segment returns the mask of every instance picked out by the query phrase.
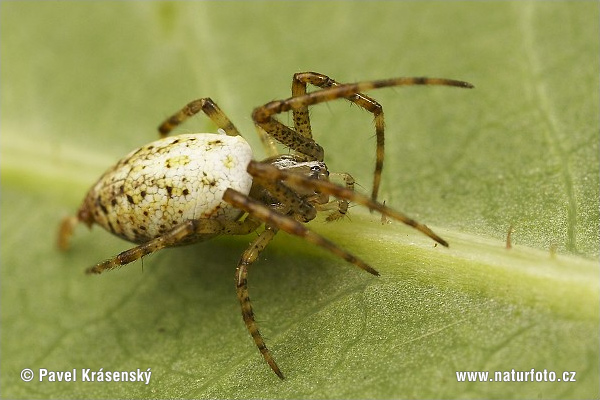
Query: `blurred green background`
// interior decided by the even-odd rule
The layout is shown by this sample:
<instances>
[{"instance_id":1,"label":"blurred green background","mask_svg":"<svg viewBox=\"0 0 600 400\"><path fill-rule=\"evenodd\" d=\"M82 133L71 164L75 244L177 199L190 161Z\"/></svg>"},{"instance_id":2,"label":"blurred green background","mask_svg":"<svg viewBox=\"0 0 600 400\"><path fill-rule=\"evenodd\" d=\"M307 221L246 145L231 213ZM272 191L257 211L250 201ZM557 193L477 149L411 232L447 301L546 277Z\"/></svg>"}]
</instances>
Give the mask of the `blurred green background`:
<instances>
[{"instance_id":1,"label":"blurred green background","mask_svg":"<svg viewBox=\"0 0 600 400\"><path fill-rule=\"evenodd\" d=\"M138 398L142 397L433 398L598 398L599 119L599 8L597 2L261 2L76 2L0 2L1 223L1 397L6 398ZM380 199L429 225L451 243L450 249L434 248L430 241L400 224L380 225L378 216L354 206L349 219L332 225L316 221L310 226L372 264L383 276L375 279L298 239L280 234L250 273L250 289L261 329L288 379L281 383L263 362L243 327L232 281L236 262L251 237L217 239L207 243L159 252L133 265L99 277L84 277L83 269L130 246L100 230L77 229L71 251L62 255L54 248L59 218L75 211L90 185L125 153L156 138L158 123L192 99L211 96L263 157L250 115L254 106L289 96L293 72L316 70L342 82L401 76L435 76L472 81L476 90L426 87L387 89L368 93L383 105L386 115L386 159ZM369 192L375 155L374 128L369 114L340 100L311 109L313 128L331 170L352 173L364 192ZM152 368L151 384L21 382L22 368L61 370L88 368L112 371ZM512 370L577 371L577 382L457 383L455 370L505 371ZM180 132L214 131L208 119L200 116L181 127ZM503 243L511 225L514 248L507 252Z\"/></svg>"}]
</instances>

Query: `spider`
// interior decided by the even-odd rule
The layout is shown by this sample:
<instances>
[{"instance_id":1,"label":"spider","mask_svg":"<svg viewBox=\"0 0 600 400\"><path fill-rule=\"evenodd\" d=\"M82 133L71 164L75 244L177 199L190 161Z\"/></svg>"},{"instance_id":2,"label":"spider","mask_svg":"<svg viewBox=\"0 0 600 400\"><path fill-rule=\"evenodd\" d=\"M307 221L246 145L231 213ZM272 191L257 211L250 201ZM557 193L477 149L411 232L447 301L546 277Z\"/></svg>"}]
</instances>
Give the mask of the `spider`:
<instances>
[{"instance_id":1,"label":"spider","mask_svg":"<svg viewBox=\"0 0 600 400\"><path fill-rule=\"evenodd\" d=\"M413 227L445 247L449 244L424 225L382 204L377 201L384 158L384 114L380 103L360 92L383 87L418 85L437 85L473 88L468 82L435 78L397 78L341 84L325 75L313 72L294 73L292 84L292 97L267 103L253 110L252 117L269 156L263 161L254 161L251 148L228 118L211 98L202 98L189 103L159 126L160 139L131 152L109 169L88 192L76 215L64 218L60 226L58 241L59 249L66 250L76 225L81 222L90 227L95 223L114 234L138 245L88 269L87 274L97 274L123 266L164 248L193 243L221 235L247 235L263 227L241 256L235 274L235 283L245 325L265 361L280 379L284 376L267 347L256 323L247 285L248 270L279 230L298 236L327 250L371 274L380 275L369 264L320 235L308 229L304 224L314 219L319 211L327 212L329 221L340 219L347 213L349 202L356 203ZM354 192L354 180L349 173L335 174L345 185L330 183L330 174L324 161L324 150L312 137L308 106L345 98L373 114L376 134L376 159L371 197ZM190 117L200 112L205 114L218 126L220 134L197 133L168 136L171 131ZM294 128L282 124L274 115L292 110ZM274 140L292 150L289 154L278 154ZM307 93L308 83L321 89Z\"/></svg>"}]
</instances>

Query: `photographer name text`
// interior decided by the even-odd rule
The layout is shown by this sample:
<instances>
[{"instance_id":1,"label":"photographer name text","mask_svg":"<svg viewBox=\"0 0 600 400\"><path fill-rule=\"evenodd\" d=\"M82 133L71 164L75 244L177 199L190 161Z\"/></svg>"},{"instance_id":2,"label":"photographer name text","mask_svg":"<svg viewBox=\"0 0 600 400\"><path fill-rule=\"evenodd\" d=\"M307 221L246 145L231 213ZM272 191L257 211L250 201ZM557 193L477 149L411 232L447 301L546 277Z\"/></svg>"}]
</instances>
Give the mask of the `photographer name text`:
<instances>
[{"instance_id":1,"label":"photographer name text","mask_svg":"<svg viewBox=\"0 0 600 400\"><path fill-rule=\"evenodd\" d=\"M127 371L106 371L102 368L96 370L88 368L75 369L63 371L56 371L40 368L37 373L37 381L42 382L142 382L148 386L152 375L151 368L145 370L139 369ZM20 372L22 380L27 381L31 381L36 378L33 370L26 369Z\"/></svg>"}]
</instances>

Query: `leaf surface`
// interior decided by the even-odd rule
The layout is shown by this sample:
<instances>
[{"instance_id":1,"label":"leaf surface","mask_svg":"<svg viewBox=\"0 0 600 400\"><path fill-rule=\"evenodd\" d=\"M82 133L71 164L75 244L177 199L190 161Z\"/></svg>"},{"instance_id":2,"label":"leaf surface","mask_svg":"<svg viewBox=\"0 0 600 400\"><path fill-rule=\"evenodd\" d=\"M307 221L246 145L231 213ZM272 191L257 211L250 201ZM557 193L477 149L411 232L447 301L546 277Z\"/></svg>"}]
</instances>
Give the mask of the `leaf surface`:
<instances>
[{"instance_id":1,"label":"leaf surface","mask_svg":"<svg viewBox=\"0 0 600 400\"><path fill-rule=\"evenodd\" d=\"M599 396L599 184L598 3L588 2L524 2L161 2L85 3L1 2L0 22L2 134L0 138L1 166L1 394L2 398L494 398L594 398ZM321 71L342 82L398 76L437 76L471 81L476 90L417 87L369 92L383 105L386 114L386 161L380 200L427 224L451 243L449 249L438 247L417 232L396 223L382 225L379 216L353 206L348 220L329 225L318 219L309 226L364 259L382 273L375 278L298 239L280 233L250 272L250 289L261 330L287 378L280 382L264 363L243 326L233 284L234 265L252 237L222 237L206 243L163 251L125 268L97 277L85 277L82 270L131 246L96 228L90 232L78 227L71 251L60 254L55 246L59 218L74 212L89 186L121 156L155 138L157 124L190 100L210 95L256 148L256 158L263 156L250 116L251 109L273 99L289 97L292 73L304 70ZM325 148L329 169L352 173L364 193L369 193L375 157L374 129L369 114L340 101L311 109L315 139ZM531 371L576 372L576 382L458 382L456 371ZM151 369L151 382L83 382L82 371L137 371ZM39 382L39 370L78 371L78 382ZM214 131L212 124L200 115L181 128L181 132ZM30 367L36 375L32 382L22 382L20 372ZM510 228L513 247L507 251L504 240Z\"/></svg>"}]
</instances>

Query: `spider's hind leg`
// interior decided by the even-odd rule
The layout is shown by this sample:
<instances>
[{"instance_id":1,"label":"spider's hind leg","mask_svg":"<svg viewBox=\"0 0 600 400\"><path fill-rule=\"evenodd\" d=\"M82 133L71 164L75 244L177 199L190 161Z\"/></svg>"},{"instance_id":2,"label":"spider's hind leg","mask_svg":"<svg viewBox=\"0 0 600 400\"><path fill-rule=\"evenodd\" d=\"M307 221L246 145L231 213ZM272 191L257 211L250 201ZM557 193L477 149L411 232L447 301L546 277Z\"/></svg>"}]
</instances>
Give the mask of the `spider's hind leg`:
<instances>
[{"instance_id":1,"label":"spider's hind leg","mask_svg":"<svg viewBox=\"0 0 600 400\"><path fill-rule=\"evenodd\" d=\"M202 98L191 102L190 102L179 111L164 121L158 128L161 137L165 137L174 129L190 117L200 112L202 112L208 116L215 124L218 128L222 129L230 136L240 136L240 133L231 121L212 99L208 98Z\"/></svg>"},{"instance_id":2,"label":"spider's hind leg","mask_svg":"<svg viewBox=\"0 0 600 400\"><path fill-rule=\"evenodd\" d=\"M172 229L164 234L132 248L124 251L114 257L104 261L86 270L87 274L100 274L105 271L115 269L135 261L145 256L166 248L201 240L223 234L236 235L245 235L257 229L261 222L253 218L247 218L241 221L233 221L209 219L188 220L176 226Z\"/></svg>"}]
</instances>

